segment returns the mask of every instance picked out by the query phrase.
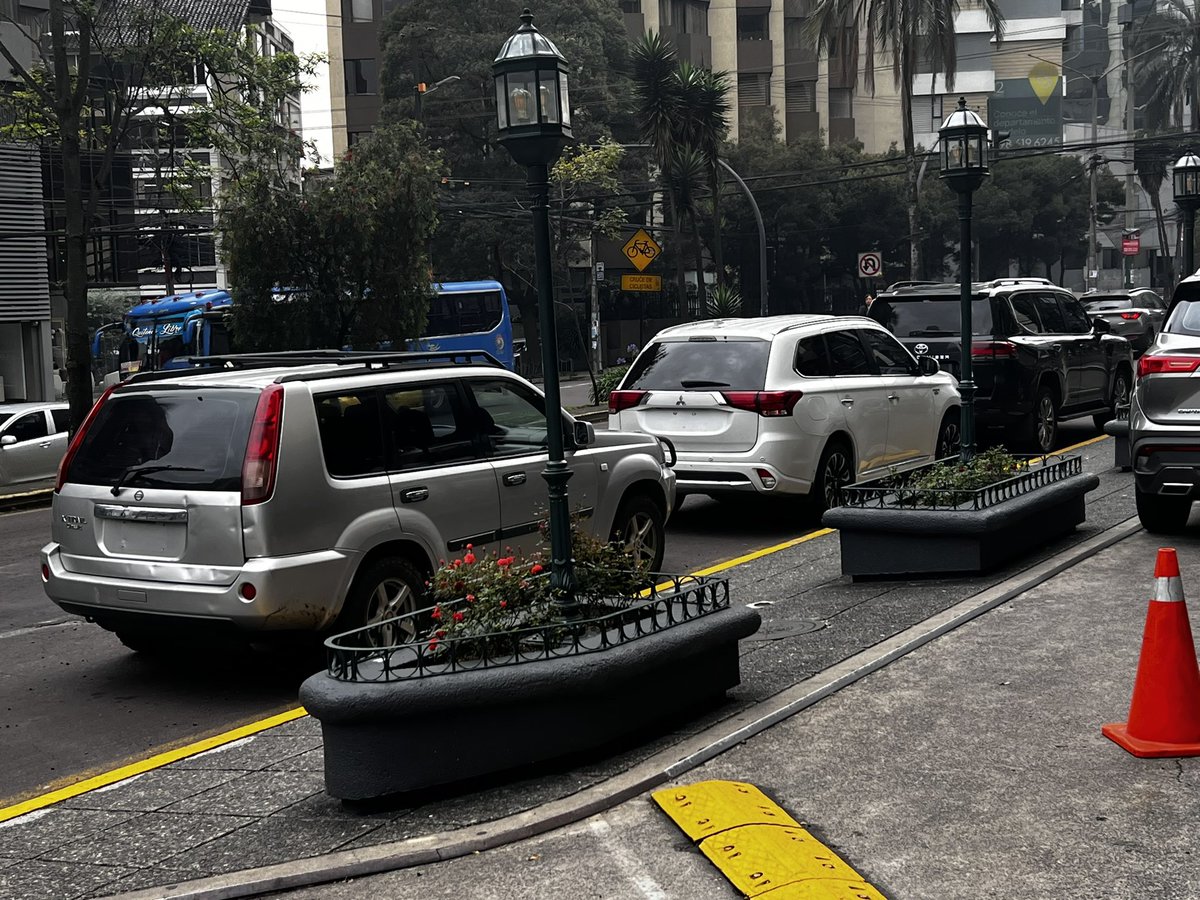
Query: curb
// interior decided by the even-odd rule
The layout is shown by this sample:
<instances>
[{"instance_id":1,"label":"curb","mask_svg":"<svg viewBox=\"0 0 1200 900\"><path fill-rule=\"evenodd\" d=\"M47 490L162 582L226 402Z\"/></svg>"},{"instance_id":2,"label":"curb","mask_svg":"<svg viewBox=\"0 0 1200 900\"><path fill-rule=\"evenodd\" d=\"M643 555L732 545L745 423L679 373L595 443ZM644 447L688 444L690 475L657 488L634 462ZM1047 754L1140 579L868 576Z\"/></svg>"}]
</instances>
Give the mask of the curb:
<instances>
[{"instance_id":1,"label":"curb","mask_svg":"<svg viewBox=\"0 0 1200 900\"><path fill-rule=\"evenodd\" d=\"M595 423L598 422L607 421L609 415L606 409L596 411L584 412L577 414L572 414L575 419L582 421Z\"/></svg>"},{"instance_id":2,"label":"curb","mask_svg":"<svg viewBox=\"0 0 1200 900\"><path fill-rule=\"evenodd\" d=\"M445 861L510 844L583 820L670 781L876 671L1037 586L1141 530L1141 524L1135 516L1100 533L798 683L653 756L623 773L572 795L501 819L428 836L310 858L112 896L107 900L225 900L326 883Z\"/></svg>"},{"instance_id":3,"label":"curb","mask_svg":"<svg viewBox=\"0 0 1200 900\"><path fill-rule=\"evenodd\" d=\"M53 495L53 489L45 489L21 493L0 495L0 512L14 511L48 505Z\"/></svg>"}]
</instances>

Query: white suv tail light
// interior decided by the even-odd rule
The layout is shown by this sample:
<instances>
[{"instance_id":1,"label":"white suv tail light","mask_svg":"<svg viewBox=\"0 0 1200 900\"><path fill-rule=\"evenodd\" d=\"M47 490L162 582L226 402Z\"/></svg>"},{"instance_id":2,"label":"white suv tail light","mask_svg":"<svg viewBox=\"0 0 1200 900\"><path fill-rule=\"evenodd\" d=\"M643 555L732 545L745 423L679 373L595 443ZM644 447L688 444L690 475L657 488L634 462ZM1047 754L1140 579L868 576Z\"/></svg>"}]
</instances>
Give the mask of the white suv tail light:
<instances>
[{"instance_id":1,"label":"white suv tail light","mask_svg":"<svg viewBox=\"0 0 1200 900\"><path fill-rule=\"evenodd\" d=\"M803 395L802 391L794 390L792 391L726 391L721 393L727 404L736 408L754 412L763 417L792 416L795 405Z\"/></svg>"}]
</instances>

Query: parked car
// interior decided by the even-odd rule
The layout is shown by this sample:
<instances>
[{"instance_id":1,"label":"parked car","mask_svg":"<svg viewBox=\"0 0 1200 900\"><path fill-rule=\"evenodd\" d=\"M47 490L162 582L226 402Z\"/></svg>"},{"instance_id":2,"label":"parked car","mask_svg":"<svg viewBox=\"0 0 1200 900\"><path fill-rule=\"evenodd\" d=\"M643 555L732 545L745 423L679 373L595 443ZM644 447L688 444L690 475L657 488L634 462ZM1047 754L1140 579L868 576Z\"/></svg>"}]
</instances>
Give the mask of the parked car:
<instances>
[{"instance_id":1,"label":"parked car","mask_svg":"<svg viewBox=\"0 0 1200 900\"><path fill-rule=\"evenodd\" d=\"M1135 481L1135 496L1138 515L1144 527L1153 533L1172 534L1184 530L1194 500L1200 498L1200 275L1194 275L1178 283L1164 327L1149 350L1138 361L1137 379L1132 396L1129 423L1129 443Z\"/></svg>"},{"instance_id":2,"label":"parked car","mask_svg":"<svg viewBox=\"0 0 1200 900\"><path fill-rule=\"evenodd\" d=\"M1109 323L1111 333L1128 339L1136 356L1147 350L1162 327L1166 317L1166 304L1156 292L1147 288L1138 288L1129 290L1088 292L1079 297L1086 311L1094 319L1104 319Z\"/></svg>"},{"instance_id":3,"label":"parked car","mask_svg":"<svg viewBox=\"0 0 1200 900\"><path fill-rule=\"evenodd\" d=\"M245 632L335 632L375 623L414 610L437 563L473 548L475 553L533 550L546 512L544 396L530 382L496 364L454 365L434 354L395 353L370 357L339 354L289 360L230 357L225 367L138 375L104 393L63 459L53 502L52 541L41 552L45 592L59 607L97 622L135 649L149 648L158 636L198 631L206 626ZM665 522L675 502L675 480L663 443L647 436L603 433L565 415L572 508L592 533L623 541L657 569L663 558Z\"/></svg>"},{"instance_id":4,"label":"parked car","mask_svg":"<svg viewBox=\"0 0 1200 900\"><path fill-rule=\"evenodd\" d=\"M68 442L69 407L64 403L0 403L0 486L10 486L53 479Z\"/></svg>"},{"instance_id":5,"label":"parked car","mask_svg":"<svg viewBox=\"0 0 1200 900\"><path fill-rule=\"evenodd\" d=\"M679 455L676 467L679 495L808 497L818 511L835 504L838 490L849 482L900 467L910 467L955 453L958 447L960 411L955 381L930 358L917 360L880 325L866 318L802 315L759 318L704 320L659 331L637 357L609 400L609 427L612 432L650 434L670 439Z\"/></svg>"},{"instance_id":6,"label":"parked car","mask_svg":"<svg viewBox=\"0 0 1200 900\"><path fill-rule=\"evenodd\" d=\"M1114 417L1116 408L1126 404L1133 378L1133 356L1127 339L1110 334L1107 319L1091 320L1078 299L1069 291L1041 278L1008 278L973 285L971 353L977 422L982 427L1005 427L1013 443L1044 454L1055 448L1059 421L1091 415L1099 426ZM916 354L932 356L957 377L961 374L961 305L959 285L911 286L879 294L870 313Z\"/></svg>"}]
</instances>

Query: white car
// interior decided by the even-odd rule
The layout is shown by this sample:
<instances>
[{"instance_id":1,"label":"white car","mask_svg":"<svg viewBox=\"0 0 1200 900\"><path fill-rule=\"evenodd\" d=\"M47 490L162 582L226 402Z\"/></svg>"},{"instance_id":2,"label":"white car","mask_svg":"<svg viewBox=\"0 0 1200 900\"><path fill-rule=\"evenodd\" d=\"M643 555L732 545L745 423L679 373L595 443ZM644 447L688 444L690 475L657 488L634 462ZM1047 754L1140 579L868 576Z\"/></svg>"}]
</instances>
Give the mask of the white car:
<instances>
[{"instance_id":1,"label":"white car","mask_svg":"<svg viewBox=\"0 0 1200 900\"><path fill-rule=\"evenodd\" d=\"M0 487L53 479L68 444L68 405L64 403L13 403L0 405Z\"/></svg>"},{"instance_id":2,"label":"white car","mask_svg":"<svg viewBox=\"0 0 1200 900\"><path fill-rule=\"evenodd\" d=\"M808 496L819 511L835 504L841 485L953 455L959 443L960 401L956 380L929 357L916 358L883 327L868 318L797 315L759 318L706 320L673 327L660 331L635 360L609 401L609 430L646 433L670 440L677 452L678 495L704 494L716 497L743 495Z\"/></svg>"}]
</instances>

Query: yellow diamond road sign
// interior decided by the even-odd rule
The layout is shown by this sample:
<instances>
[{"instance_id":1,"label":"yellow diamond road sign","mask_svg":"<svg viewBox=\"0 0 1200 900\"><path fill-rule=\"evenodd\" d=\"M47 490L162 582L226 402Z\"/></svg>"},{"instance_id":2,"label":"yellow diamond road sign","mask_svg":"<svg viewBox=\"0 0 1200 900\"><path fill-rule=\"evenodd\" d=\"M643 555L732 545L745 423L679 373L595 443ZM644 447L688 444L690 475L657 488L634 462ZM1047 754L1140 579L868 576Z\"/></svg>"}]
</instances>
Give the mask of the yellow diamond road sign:
<instances>
[{"instance_id":1,"label":"yellow diamond road sign","mask_svg":"<svg viewBox=\"0 0 1200 900\"><path fill-rule=\"evenodd\" d=\"M623 253L640 272L652 263L662 251L661 246L643 229L639 229L623 247Z\"/></svg>"}]
</instances>

